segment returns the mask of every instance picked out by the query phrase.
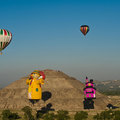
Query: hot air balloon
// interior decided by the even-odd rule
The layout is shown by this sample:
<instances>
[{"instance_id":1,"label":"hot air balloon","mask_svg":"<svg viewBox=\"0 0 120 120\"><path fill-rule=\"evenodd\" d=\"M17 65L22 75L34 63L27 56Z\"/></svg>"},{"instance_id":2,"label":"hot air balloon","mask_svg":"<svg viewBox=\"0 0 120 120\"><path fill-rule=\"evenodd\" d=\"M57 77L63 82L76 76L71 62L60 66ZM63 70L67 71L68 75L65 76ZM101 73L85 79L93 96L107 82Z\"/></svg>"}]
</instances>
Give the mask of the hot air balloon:
<instances>
[{"instance_id":1,"label":"hot air balloon","mask_svg":"<svg viewBox=\"0 0 120 120\"><path fill-rule=\"evenodd\" d=\"M34 104L35 102L39 101L42 97L42 92L41 85L44 84L45 76L44 72L43 71L35 70L30 74L30 75L29 79L26 80L26 84L29 85L28 92L28 98L30 101L31 102Z\"/></svg>"},{"instance_id":2,"label":"hot air balloon","mask_svg":"<svg viewBox=\"0 0 120 120\"><path fill-rule=\"evenodd\" d=\"M9 31L4 29L0 29L0 51L2 55L2 50L4 50L9 44L11 42L12 36L11 32L9 32Z\"/></svg>"},{"instance_id":3,"label":"hot air balloon","mask_svg":"<svg viewBox=\"0 0 120 120\"><path fill-rule=\"evenodd\" d=\"M86 84L85 82L86 86L84 89L84 93L85 97L83 102L84 104L84 109L94 109L94 103L93 99L96 99L96 88L94 86L93 80L92 78L89 82L88 79L88 77L86 77Z\"/></svg>"},{"instance_id":4,"label":"hot air balloon","mask_svg":"<svg viewBox=\"0 0 120 120\"><path fill-rule=\"evenodd\" d=\"M80 30L85 36L89 31L89 26L87 25L83 25L81 27L80 25Z\"/></svg>"}]
</instances>

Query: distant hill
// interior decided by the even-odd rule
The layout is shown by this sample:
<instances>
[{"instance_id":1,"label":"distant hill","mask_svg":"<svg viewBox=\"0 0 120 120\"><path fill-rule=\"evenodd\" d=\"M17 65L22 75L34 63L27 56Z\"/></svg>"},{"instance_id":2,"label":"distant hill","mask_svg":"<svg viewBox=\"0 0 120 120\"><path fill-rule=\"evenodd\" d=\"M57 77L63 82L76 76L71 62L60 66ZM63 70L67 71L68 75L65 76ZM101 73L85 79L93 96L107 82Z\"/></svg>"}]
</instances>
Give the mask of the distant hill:
<instances>
[{"instance_id":1,"label":"distant hill","mask_svg":"<svg viewBox=\"0 0 120 120\"><path fill-rule=\"evenodd\" d=\"M106 94L116 95L120 95L120 80L110 80L106 81L93 81L95 82L95 86L97 89L99 91Z\"/></svg>"},{"instance_id":2,"label":"distant hill","mask_svg":"<svg viewBox=\"0 0 120 120\"><path fill-rule=\"evenodd\" d=\"M29 106L38 110L47 107L49 107L49 109L60 110L62 109L70 111L78 111L83 110L83 104L84 96L83 89L85 86L84 84L74 78L67 75L61 71L49 70L44 70L46 77L45 83L46 84L42 85L43 97L43 99L41 100L33 106L29 101L27 97L28 86L26 84L26 79L29 77L24 77L12 83L6 87L1 90L0 91L0 109L4 109L8 108L13 109L20 109L24 107L25 106ZM95 102L95 110L101 110L105 109L107 104L115 101L113 101L105 95L102 94L98 92L96 92L96 97L98 98L94 100Z\"/></svg>"}]
</instances>

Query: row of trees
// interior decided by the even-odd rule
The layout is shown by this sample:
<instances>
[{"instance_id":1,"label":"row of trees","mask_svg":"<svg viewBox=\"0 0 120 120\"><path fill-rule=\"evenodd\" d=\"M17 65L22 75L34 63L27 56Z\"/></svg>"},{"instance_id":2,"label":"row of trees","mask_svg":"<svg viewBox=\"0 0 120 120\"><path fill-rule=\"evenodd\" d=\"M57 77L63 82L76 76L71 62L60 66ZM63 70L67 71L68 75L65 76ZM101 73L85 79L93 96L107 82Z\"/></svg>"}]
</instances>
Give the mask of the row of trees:
<instances>
[{"instance_id":1,"label":"row of trees","mask_svg":"<svg viewBox=\"0 0 120 120\"><path fill-rule=\"evenodd\" d=\"M108 111L104 111L98 114L93 117L94 120L120 120L120 110L115 111L109 110Z\"/></svg>"},{"instance_id":2,"label":"row of trees","mask_svg":"<svg viewBox=\"0 0 120 120\"><path fill-rule=\"evenodd\" d=\"M52 112L38 111L37 111L36 115L33 116L32 113L32 109L29 107L27 106L22 109L23 113L24 111L24 118L22 119L27 120L69 120L71 119L69 115L69 112L64 110L60 110L56 112L58 113L56 114ZM21 119L21 117L17 114L19 113L13 113L9 110L3 110L2 115L2 120L12 120ZM81 112L76 112L75 117L74 115L74 120L84 120L88 118L88 113L83 111L79 111Z\"/></svg>"},{"instance_id":3,"label":"row of trees","mask_svg":"<svg viewBox=\"0 0 120 120\"><path fill-rule=\"evenodd\" d=\"M56 114L52 112L38 111L37 112L35 116L32 115L32 109L29 107L27 106L23 108L22 111L24 111L24 119L27 120L70 120L71 119L69 115L69 112L64 110L60 110L56 112L58 113ZM84 119L88 118L88 113L83 111L79 111L81 112L77 112L74 117L75 120L86 120Z\"/></svg>"},{"instance_id":4,"label":"row of trees","mask_svg":"<svg viewBox=\"0 0 120 120\"><path fill-rule=\"evenodd\" d=\"M22 118L17 114L19 113L13 113L9 110L4 110L2 113L2 120L18 120L16 119L20 120L18 119L29 120L71 120L70 115L69 117L69 112L67 111L61 110L57 111L57 114L53 113L54 112L37 111L37 112L33 117L32 113L32 109L29 107L27 106L22 109L22 110L24 113L24 118ZM93 116L93 120L120 120L120 112L118 109L117 111L107 110L108 111L104 111L98 114ZM74 120L86 120L88 117L88 113L84 111L79 111L81 112L76 112L76 114L74 116Z\"/></svg>"}]
</instances>

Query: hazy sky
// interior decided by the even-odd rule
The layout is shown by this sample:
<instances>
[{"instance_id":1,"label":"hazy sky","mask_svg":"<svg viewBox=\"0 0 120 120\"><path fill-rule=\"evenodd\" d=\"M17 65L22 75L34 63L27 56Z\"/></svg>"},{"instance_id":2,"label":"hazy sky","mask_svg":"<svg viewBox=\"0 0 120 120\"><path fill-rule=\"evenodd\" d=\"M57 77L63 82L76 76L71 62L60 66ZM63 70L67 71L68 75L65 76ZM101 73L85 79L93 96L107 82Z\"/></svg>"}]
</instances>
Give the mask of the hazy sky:
<instances>
[{"instance_id":1,"label":"hazy sky","mask_svg":"<svg viewBox=\"0 0 120 120\"><path fill-rule=\"evenodd\" d=\"M35 69L49 69L60 70L71 76L83 81L86 75L91 78L98 80L111 80L120 79L120 1L114 0L51 0L0 0L0 29L7 29L12 32L13 36L12 42L10 44L3 52L3 54L0 58L0 85L6 85L30 73ZM90 29L89 33L85 37L80 31L80 26L84 24L89 25Z\"/></svg>"}]
</instances>

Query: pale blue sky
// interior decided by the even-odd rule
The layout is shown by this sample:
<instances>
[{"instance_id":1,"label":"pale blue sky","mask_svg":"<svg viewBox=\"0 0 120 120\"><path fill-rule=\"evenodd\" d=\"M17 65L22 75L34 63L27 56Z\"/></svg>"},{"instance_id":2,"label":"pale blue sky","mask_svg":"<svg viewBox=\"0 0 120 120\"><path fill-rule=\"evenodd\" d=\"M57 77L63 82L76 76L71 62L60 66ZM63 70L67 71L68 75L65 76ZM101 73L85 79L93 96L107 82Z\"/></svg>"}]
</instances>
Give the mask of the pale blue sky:
<instances>
[{"instance_id":1,"label":"pale blue sky","mask_svg":"<svg viewBox=\"0 0 120 120\"><path fill-rule=\"evenodd\" d=\"M0 85L6 85L22 77L27 75L35 69L49 69L60 70L71 76L75 77L83 81L86 75L91 78L98 80L107 80L120 79L120 22L120 1L114 0L55 0L6 0L0 0L0 11L1 16L0 23L0 28L7 29L12 32L13 36L12 42L10 44L3 52L3 54L0 58ZM80 30L80 26L84 24L89 25L90 29L89 33L84 37Z\"/></svg>"}]
</instances>

